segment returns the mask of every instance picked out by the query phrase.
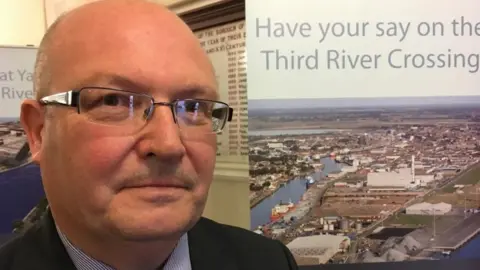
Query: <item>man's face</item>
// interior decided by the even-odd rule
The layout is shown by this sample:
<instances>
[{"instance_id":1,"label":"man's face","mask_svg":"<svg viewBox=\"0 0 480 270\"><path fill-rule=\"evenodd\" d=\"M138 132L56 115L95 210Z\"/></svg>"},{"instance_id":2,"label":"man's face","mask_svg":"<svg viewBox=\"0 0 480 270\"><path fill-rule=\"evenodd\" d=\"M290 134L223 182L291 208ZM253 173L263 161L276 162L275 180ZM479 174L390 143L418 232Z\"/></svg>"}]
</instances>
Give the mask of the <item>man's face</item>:
<instances>
[{"instance_id":1,"label":"man's face","mask_svg":"<svg viewBox=\"0 0 480 270\"><path fill-rule=\"evenodd\" d=\"M88 121L84 113L78 114L76 108L47 106L47 115L42 132L42 145L37 159L41 167L45 189L53 211L57 211L58 218L71 219L98 232L113 233L132 240L148 239L182 233L196 222L202 213L213 176L216 152L216 136L212 134L195 134L180 130L174 121L171 110L164 106L157 106L152 118L141 128L132 133L122 129ZM68 31L76 34L65 38L55 50L52 60L52 92L62 92L81 87L108 87L151 95L158 102L168 102L183 98L217 99L215 77L204 54L193 39L183 38L187 34L177 34L173 27L170 31L167 26L142 24L142 20L122 23L123 30L106 24L103 31L77 25ZM193 185L189 189L166 187L132 187L138 184L159 183L172 181L187 182Z\"/></svg>"}]
</instances>

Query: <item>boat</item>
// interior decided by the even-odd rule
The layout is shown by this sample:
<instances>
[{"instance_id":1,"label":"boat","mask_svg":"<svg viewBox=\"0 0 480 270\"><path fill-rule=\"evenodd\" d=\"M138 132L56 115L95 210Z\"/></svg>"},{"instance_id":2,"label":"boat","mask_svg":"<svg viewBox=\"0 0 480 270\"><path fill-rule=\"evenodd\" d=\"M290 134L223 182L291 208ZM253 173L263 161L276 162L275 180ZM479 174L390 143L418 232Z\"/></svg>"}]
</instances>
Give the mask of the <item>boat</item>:
<instances>
[{"instance_id":1,"label":"boat","mask_svg":"<svg viewBox=\"0 0 480 270\"><path fill-rule=\"evenodd\" d=\"M306 189L308 189L316 182L314 178L313 177L309 177L305 180L307 180L306 185L305 183Z\"/></svg>"},{"instance_id":2,"label":"boat","mask_svg":"<svg viewBox=\"0 0 480 270\"><path fill-rule=\"evenodd\" d=\"M271 216L270 218L272 222L280 219L295 208L295 204L290 201L289 203L285 203L281 202L272 208L271 212Z\"/></svg>"}]
</instances>

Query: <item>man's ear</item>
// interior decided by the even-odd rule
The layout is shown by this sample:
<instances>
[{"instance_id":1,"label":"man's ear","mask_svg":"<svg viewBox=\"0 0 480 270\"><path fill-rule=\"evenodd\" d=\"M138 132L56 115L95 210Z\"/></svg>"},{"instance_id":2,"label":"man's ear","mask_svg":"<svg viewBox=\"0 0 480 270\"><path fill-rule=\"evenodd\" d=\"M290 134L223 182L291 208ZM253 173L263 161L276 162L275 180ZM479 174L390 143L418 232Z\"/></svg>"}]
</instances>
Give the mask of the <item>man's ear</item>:
<instances>
[{"instance_id":1,"label":"man's ear","mask_svg":"<svg viewBox=\"0 0 480 270\"><path fill-rule=\"evenodd\" d=\"M39 164L41 157L42 145L44 122L44 108L40 105L38 101L34 100L24 100L21 107L21 111L20 120L24 130L26 133L29 146L32 157L32 161L37 164Z\"/></svg>"}]
</instances>

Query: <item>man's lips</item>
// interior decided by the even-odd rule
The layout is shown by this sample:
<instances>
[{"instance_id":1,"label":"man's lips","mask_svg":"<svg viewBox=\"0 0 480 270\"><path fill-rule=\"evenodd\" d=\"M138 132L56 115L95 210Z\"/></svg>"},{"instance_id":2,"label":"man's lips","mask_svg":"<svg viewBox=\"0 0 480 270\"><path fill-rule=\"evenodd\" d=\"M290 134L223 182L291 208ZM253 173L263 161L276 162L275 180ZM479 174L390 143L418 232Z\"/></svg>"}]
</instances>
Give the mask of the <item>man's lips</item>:
<instances>
[{"instance_id":1,"label":"man's lips","mask_svg":"<svg viewBox=\"0 0 480 270\"><path fill-rule=\"evenodd\" d=\"M125 186L120 192L128 196L132 196L138 199L156 204L157 203L164 203L176 201L185 196L185 195L192 190L187 186L183 184L179 183L161 182L162 183L147 182L143 182Z\"/></svg>"},{"instance_id":2,"label":"man's lips","mask_svg":"<svg viewBox=\"0 0 480 270\"><path fill-rule=\"evenodd\" d=\"M193 190L197 182L197 178L192 176L188 174L183 171L178 171L174 173L158 173L138 172L137 174L133 174L132 176L123 178L123 181L119 181L120 187L119 185L118 190L127 189L145 189L147 188L153 190L155 189L159 191L164 190L166 191L170 189L173 191L173 189Z\"/></svg>"},{"instance_id":3,"label":"man's lips","mask_svg":"<svg viewBox=\"0 0 480 270\"><path fill-rule=\"evenodd\" d=\"M143 184L139 185L135 185L129 186L126 188L131 188L135 189L140 188L176 188L187 189L187 187L185 186L174 184Z\"/></svg>"},{"instance_id":4,"label":"man's lips","mask_svg":"<svg viewBox=\"0 0 480 270\"><path fill-rule=\"evenodd\" d=\"M171 179L165 180L161 179L163 180L153 181L140 181L136 183L132 183L125 186L126 190L127 189L152 188L165 189L169 188L186 189L191 189L191 186L180 179Z\"/></svg>"}]
</instances>

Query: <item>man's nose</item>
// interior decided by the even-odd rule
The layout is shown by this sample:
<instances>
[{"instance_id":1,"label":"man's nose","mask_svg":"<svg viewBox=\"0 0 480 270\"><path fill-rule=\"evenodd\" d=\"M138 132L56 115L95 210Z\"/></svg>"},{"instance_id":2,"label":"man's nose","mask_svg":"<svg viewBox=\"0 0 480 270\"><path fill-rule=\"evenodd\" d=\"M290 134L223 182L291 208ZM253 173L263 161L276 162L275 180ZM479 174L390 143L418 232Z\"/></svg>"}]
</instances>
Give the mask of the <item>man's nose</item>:
<instances>
[{"instance_id":1,"label":"man's nose","mask_svg":"<svg viewBox=\"0 0 480 270\"><path fill-rule=\"evenodd\" d=\"M162 161L172 163L178 163L182 159L186 152L183 142L181 138L181 134L178 126L175 122L172 110L167 106L156 106L144 129L140 133L140 140L138 150L140 155L146 158L154 156Z\"/></svg>"}]
</instances>

